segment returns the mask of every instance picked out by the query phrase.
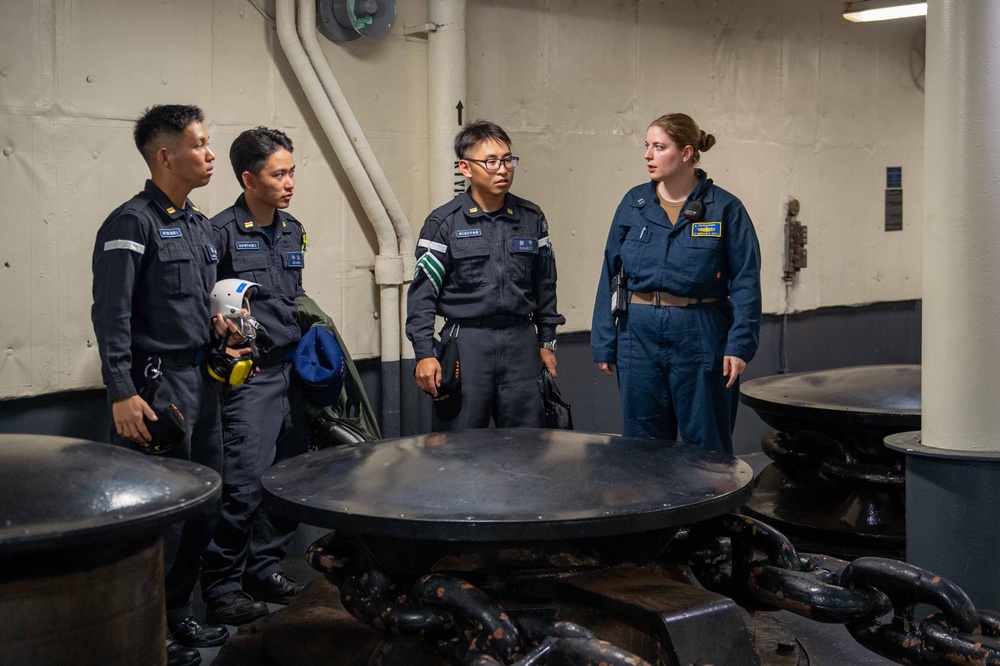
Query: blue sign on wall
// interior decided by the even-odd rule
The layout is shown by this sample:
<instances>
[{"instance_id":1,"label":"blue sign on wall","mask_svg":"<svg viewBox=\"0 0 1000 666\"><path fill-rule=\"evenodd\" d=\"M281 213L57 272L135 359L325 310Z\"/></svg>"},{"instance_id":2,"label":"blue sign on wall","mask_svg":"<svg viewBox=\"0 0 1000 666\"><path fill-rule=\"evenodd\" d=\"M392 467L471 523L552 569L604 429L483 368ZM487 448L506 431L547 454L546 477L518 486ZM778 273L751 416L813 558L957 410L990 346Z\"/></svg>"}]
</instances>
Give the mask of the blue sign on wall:
<instances>
[{"instance_id":1,"label":"blue sign on wall","mask_svg":"<svg viewBox=\"0 0 1000 666\"><path fill-rule=\"evenodd\" d=\"M902 186L901 182L902 178L902 167L886 167L886 188L901 188Z\"/></svg>"}]
</instances>

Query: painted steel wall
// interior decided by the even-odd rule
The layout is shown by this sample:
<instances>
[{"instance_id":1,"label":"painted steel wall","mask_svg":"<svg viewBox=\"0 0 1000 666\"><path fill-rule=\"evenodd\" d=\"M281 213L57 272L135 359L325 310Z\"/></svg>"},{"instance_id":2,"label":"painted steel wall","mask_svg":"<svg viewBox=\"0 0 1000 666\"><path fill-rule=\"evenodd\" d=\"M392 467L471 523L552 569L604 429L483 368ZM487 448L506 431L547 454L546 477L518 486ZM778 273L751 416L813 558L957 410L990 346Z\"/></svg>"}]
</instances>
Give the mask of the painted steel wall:
<instances>
[{"instance_id":1,"label":"painted steel wall","mask_svg":"<svg viewBox=\"0 0 1000 666\"><path fill-rule=\"evenodd\" d=\"M548 214L560 267L559 296L569 332L588 330L600 258L611 215L625 190L643 180L642 144L647 123L662 112L688 111L719 140L702 164L720 185L742 197L756 223L764 255L764 303L767 313L785 309L781 262L783 205L790 195L802 200L801 220L809 226L809 266L799 278L790 303L794 309L920 298L922 203L923 98L910 78L910 43L923 24L919 19L872 26L850 24L841 18L839 0L470 0L468 7L468 91L464 118L489 117L508 128L521 159L514 191L538 202ZM229 144L242 129L259 124L281 127L296 141L297 195L290 210L309 230L306 288L335 317L356 359L378 355L377 291L371 271L377 243L287 64L271 25L245 0L0 0L0 364L0 398L100 385L97 352L90 323L90 260L95 232L107 213L139 189L148 171L131 142L131 121L149 104L178 102L202 105L220 166L211 185L193 193L194 202L211 214L229 206L240 190L226 167ZM427 46L403 30L427 22L425 0L399 0L399 19L389 38L323 46L414 228L437 202L428 200ZM904 231L881 231L886 166L903 166Z\"/></svg>"},{"instance_id":2,"label":"painted steel wall","mask_svg":"<svg viewBox=\"0 0 1000 666\"><path fill-rule=\"evenodd\" d=\"M375 236L281 51L273 25L246 0L1 0L0 5L0 169L0 387L0 398L101 384L97 351L90 322L92 250L96 231L109 212L140 189L149 173L131 139L132 122L147 106L157 103L191 103L202 106L218 162L213 182L190 196L210 216L232 204L240 191L228 160L229 145L240 131L258 124L283 128L294 141L297 166L297 193L289 211L303 222L310 238L304 278L307 291L332 315L356 357L376 356L379 350L378 299L373 277ZM426 21L425 3L400 3L399 28L384 40L363 40L343 47L321 40L407 215L419 222L428 210L427 179L426 42L406 40L400 26ZM259 3L273 16L273 1Z\"/></svg>"},{"instance_id":3,"label":"painted steel wall","mask_svg":"<svg viewBox=\"0 0 1000 666\"><path fill-rule=\"evenodd\" d=\"M559 298L569 331L589 330L601 259L611 216L626 190L646 179L642 147L649 122L666 112L687 112L719 142L700 162L716 183L741 198L755 223L763 254L764 312L783 312L786 306L782 279L784 204L791 195L801 201L800 220L808 226L809 267L800 274L790 300L791 310L920 298L923 203L923 96L912 80L910 58L913 39L922 45L923 18L859 26L841 18L842 2L834 0L481 0L469 3L469 114L492 118L509 130L521 161L514 190L538 203L548 215L560 273ZM904 231L884 233L885 167L903 166Z\"/></svg>"}]
</instances>

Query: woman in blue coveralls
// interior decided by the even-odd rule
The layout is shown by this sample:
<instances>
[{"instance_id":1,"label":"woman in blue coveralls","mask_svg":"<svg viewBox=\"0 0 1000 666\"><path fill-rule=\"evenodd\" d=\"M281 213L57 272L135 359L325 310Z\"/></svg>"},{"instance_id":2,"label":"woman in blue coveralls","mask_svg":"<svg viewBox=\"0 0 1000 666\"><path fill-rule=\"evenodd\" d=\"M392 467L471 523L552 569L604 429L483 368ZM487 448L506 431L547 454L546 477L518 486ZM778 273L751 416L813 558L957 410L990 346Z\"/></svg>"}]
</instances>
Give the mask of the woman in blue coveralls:
<instances>
[{"instance_id":1,"label":"woman in blue coveralls","mask_svg":"<svg viewBox=\"0 0 1000 666\"><path fill-rule=\"evenodd\" d=\"M608 238L593 316L592 349L598 368L610 376L617 365L625 435L677 440L678 430L682 440L709 450L732 453L732 434L738 403L738 378L758 348L761 313L759 244L751 221L741 201L716 185L697 167L701 152L709 150L716 141L685 114L669 114L656 119L647 129L644 158L651 180L628 191L617 208ZM625 275L627 312L613 314L611 281L621 269Z\"/></svg>"}]
</instances>

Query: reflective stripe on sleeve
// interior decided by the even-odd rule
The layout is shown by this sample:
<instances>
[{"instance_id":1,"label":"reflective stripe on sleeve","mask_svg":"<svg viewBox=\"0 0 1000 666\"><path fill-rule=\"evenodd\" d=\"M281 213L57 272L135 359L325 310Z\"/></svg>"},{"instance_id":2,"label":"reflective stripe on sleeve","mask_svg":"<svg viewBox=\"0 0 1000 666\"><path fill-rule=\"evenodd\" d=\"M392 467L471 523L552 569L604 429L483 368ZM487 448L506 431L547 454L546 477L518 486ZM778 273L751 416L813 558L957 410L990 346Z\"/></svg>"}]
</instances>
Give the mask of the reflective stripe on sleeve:
<instances>
[{"instance_id":1,"label":"reflective stripe on sleeve","mask_svg":"<svg viewBox=\"0 0 1000 666\"><path fill-rule=\"evenodd\" d=\"M425 239L420 239L417 243L417 247L422 247L442 253L446 253L448 249L446 245Z\"/></svg>"},{"instance_id":2,"label":"reflective stripe on sleeve","mask_svg":"<svg viewBox=\"0 0 1000 666\"><path fill-rule=\"evenodd\" d=\"M539 249L543 247L550 246L550 238L547 236L539 239L537 244Z\"/></svg>"},{"instance_id":3,"label":"reflective stripe on sleeve","mask_svg":"<svg viewBox=\"0 0 1000 666\"><path fill-rule=\"evenodd\" d=\"M120 249L130 250L139 254L143 254L145 250L145 246L136 242L128 240L115 240L111 241L107 241L104 245L104 251Z\"/></svg>"}]
</instances>

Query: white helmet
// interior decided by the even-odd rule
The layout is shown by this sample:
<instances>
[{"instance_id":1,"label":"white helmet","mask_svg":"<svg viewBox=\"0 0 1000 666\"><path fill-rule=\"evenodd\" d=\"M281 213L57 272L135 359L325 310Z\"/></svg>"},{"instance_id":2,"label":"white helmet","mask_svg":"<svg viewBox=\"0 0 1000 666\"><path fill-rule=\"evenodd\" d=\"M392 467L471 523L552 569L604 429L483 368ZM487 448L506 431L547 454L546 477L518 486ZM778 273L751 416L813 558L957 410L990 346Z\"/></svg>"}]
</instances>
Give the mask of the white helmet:
<instances>
[{"instance_id":1,"label":"white helmet","mask_svg":"<svg viewBox=\"0 0 1000 666\"><path fill-rule=\"evenodd\" d=\"M213 287L211 294L211 315L221 314L225 316L239 316L244 309L249 313L248 297L254 288L260 287L260 284L236 278L218 281Z\"/></svg>"}]
</instances>

